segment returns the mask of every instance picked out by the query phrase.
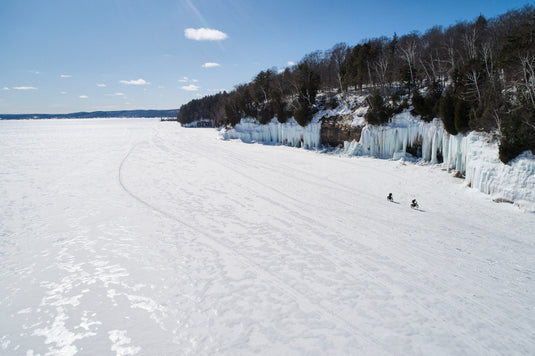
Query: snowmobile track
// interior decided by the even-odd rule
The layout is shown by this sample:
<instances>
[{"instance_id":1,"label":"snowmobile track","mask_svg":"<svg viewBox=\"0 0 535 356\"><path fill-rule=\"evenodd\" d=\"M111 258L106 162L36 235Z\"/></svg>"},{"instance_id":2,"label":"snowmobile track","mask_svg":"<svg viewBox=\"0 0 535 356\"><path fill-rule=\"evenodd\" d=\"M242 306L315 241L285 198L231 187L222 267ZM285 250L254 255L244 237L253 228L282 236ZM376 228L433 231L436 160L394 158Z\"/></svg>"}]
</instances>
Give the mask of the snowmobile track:
<instances>
[{"instance_id":1,"label":"snowmobile track","mask_svg":"<svg viewBox=\"0 0 535 356\"><path fill-rule=\"evenodd\" d=\"M219 240L214 236L162 210L141 198L127 188L124 183L122 176L123 166L133 152L143 142L139 142L132 146L121 162L118 169L118 177L119 183L124 191L134 199L151 210L167 218L175 221L187 227L208 239L209 244L202 242L197 239L196 241L215 250L225 250L239 256L242 260L246 264L252 267L260 274L270 280L277 282L276 284L284 286L284 293L289 296L299 304L312 306L322 317L328 320L330 315L334 317L349 327L356 334L363 336L365 342L386 354L386 346L374 337L370 335L366 335L359 331L359 328L344 317L335 311L331 310L312 300L278 277L273 273L265 269L249 257L239 251L231 246Z\"/></svg>"}]
</instances>

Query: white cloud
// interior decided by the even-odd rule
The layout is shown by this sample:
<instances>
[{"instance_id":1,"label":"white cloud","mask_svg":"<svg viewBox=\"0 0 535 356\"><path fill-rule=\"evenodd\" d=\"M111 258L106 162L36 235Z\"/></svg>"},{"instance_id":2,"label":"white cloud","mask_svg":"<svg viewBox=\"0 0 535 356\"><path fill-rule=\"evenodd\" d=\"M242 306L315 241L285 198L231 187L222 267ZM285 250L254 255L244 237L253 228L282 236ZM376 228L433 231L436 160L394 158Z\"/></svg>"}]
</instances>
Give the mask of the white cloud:
<instances>
[{"instance_id":1,"label":"white cloud","mask_svg":"<svg viewBox=\"0 0 535 356\"><path fill-rule=\"evenodd\" d=\"M65 95L68 93L65 91L61 91L60 94Z\"/></svg>"},{"instance_id":2,"label":"white cloud","mask_svg":"<svg viewBox=\"0 0 535 356\"><path fill-rule=\"evenodd\" d=\"M143 79L139 78L140 79L127 81L126 80L122 80L119 82L125 84L130 85L147 85L151 83L147 82Z\"/></svg>"},{"instance_id":3,"label":"white cloud","mask_svg":"<svg viewBox=\"0 0 535 356\"><path fill-rule=\"evenodd\" d=\"M117 96L123 96L126 94L119 92L118 92L113 95Z\"/></svg>"},{"instance_id":4,"label":"white cloud","mask_svg":"<svg viewBox=\"0 0 535 356\"><path fill-rule=\"evenodd\" d=\"M13 87L13 89L18 90L37 90L38 88L30 86L22 86L20 87Z\"/></svg>"},{"instance_id":5,"label":"white cloud","mask_svg":"<svg viewBox=\"0 0 535 356\"><path fill-rule=\"evenodd\" d=\"M61 74L60 77L63 78L68 78L73 77L71 75Z\"/></svg>"},{"instance_id":6,"label":"white cloud","mask_svg":"<svg viewBox=\"0 0 535 356\"><path fill-rule=\"evenodd\" d=\"M199 81L196 79L191 79L187 77L183 77L183 78L178 80L179 82L188 83L196 83Z\"/></svg>"},{"instance_id":7,"label":"white cloud","mask_svg":"<svg viewBox=\"0 0 535 356\"><path fill-rule=\"evenodd\" d=\"M220 67L221 65L218 63L212 62L209 62L205 63L201 66L204 68Z\"/></svg>"},{"instance_id":8,"label":"white cloud","mask_svg":"<svg viewBox=\"0 0 535 356\"><path fill-rule=\"evenodd\" d=\"M84 99L88 98L88 96L86 95L80 95L79 98Z\"/></svg>"},{"instance_id":9,"label":"white cloud","mask_svg":"<svg viewBox=\"0 0 535 356\"><path fill-rule=\"evenodd\" d=\"M293 66L297 64L296 63L292 61L288 61L287 63L289 66Z\"/></svg>"},{"instance_id":10,"label":"white cloud","mask_svg":"<svg viewBox=\"0 0 535 356\"><path fill-rule=\"evenodd\" d=\"M203 40L211 40L209 41L222 40L228 38L227 34L218 30L206 28L202 28L196 29L192 28L188 28L184 30L184 34L187 39L196 40L198 41Z\"/></svg>"},{"instance_id":11,"label":"white cloud","mask_svg":"<svg viewBox=\"0 0 535 356\"><path fill-rule=\"evenodd\" d=\"M3 87L3 90L11 90L7 87Z\"/></svg>"},{"instance_id":12,"label":"white cloud","mask_svg":"<svg viewBox=\"0 0 535 356\"><path fill-rule=\"evenodd\" d=\"M40 72L38 71L32 70L27 71L30 73L36 74L40 74Z\"/></svg>"},{"instance_id":13,"label":"white cloud","mask_svg":"<svg viewBox=\"0 0 535 356\"><path fill-rule=\"evenodd\" d=\"M180 87L184 90L189 91L197 91L201 88L198 86L193 84L189 84L191 85L185 86Z\"/></svg>"},{"instance_id":14,"label":"white cloud","mask_svg":"<svg viewBox=\"0 0 535 356\"><path fill-rule=\"evenodd\" d=\"M96 84L98 88L99 87L106 87L106 84Z\"/></svg>"}]
</instances>

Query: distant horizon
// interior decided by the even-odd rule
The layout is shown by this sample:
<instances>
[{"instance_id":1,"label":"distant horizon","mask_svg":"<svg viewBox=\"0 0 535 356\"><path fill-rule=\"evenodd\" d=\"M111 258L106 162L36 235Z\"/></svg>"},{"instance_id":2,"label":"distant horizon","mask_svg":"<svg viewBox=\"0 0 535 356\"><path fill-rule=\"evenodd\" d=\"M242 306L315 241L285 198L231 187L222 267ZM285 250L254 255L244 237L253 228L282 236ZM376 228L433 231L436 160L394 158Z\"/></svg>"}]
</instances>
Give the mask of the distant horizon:
<instances>
[{"instance_id":1,"label":"distant horizon","mask_svg":"<svg viewBox=\"0 0 535 356\"><path fill-rule=\"evenodd\" d=\"M101 110L91 111L82 111L66 113L33 113L11 114L0 114L0 120L10 121L13 120L29 120L34 119L38 120L53 119L80 119L103 118L168 118L166 119L175 118L175 120L180 109L176 108L177 109L150 109L128 110L115 110L105 111Z\"/></svg>"},{"instance_id":2,"label":"distant horizon","mask_svg":"<svg viewBox=\"0 0 535 356\"><path fill-rule=\"evenodd\" d=\"M172 108L170 109L127 109L105 110L89 110L73 111L61 113L57 112L51 113L38 112L18 113L0 113L0 117L3 115L65 115L82 113L105 112L119 112L126 111L130 112L139 111L167 111L178 110L181 108Z\"/></svg>"},{"instance_id":3,"label":"distant horizon","mask_svg":"<svg viewBox=\"0 0 535 356\"><path fill-rule=\"evenodd\" d=\"M294 65L310 52L328 50L338 43L345 43L351 46L370 38L400 36L416 31L423 32L435 26L449 27L459 22L472 21L480 15L490 18L534 3L529 0L487 0L436 2L414 0L401 3L390 0L377 0L373 2L334 0L330 2L302 0L289 1L252 2L244 0L164 0L153 3L130 0L75 2L64 0L43 1L37 0L5 0L0 3L0 29L4 35L0 39L0 110L4 115L31 112L47 114L102 111L139 110L163 110L154 108L180 106L194 99L233 89L237 85L249 82L261 71L271 68L283 69Z\"/></svg>"}]
</instances>

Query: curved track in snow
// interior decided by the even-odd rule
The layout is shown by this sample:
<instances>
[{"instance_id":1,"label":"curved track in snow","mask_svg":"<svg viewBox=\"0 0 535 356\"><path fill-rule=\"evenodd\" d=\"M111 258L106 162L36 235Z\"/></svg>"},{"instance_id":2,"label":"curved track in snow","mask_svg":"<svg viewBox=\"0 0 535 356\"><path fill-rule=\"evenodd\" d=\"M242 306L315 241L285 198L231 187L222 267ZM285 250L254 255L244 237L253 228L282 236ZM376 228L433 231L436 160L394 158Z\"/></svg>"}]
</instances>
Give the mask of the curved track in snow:
<instances>
[{"instance_id":1,"label":"curved track in snow","mask_svg":"<svg viewBox=\"0 0 535 356\"><path fill-rule=\"evenodd\" d=\"M363 334L357 326L338 312L322 305L297 290L282 279L263 267L248 256L241 252L237 249L219 239L215 236L168 213L142 198L125 186L122 177L124 164L132 153L143 142L133 145L120 163L118 171L119 182L124 191L134 199L154 211L196 232L204 238L203 243L215 249L225 249L238 256L247 264L252 267L265 278L271 280L274 288L280 288L302 306L307 304L318 312L323 318L328 320L333 317L344 323L354 334L361 335L358 342L365 343L364 349L368 352L376 354L386 353L387 347L376 338L370 335ZM277 193L287 196L285 194L275 190ZM244 176L250 179L247 175ZM209 241L208 245L206 239Z\"/></svg>"}]
</instances>

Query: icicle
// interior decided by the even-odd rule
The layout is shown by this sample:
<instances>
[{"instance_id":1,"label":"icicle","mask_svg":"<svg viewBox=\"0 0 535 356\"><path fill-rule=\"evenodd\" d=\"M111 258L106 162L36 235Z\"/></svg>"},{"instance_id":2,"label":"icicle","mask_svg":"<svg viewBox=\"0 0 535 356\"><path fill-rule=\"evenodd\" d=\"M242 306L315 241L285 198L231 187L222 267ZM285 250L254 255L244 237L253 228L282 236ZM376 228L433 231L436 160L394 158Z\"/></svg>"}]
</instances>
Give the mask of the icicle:
<instances>
[{"instance_id":1,"label":"icicle","mask_svg":"<svg viewBox=\"0 0 535 356\"><path fill-rule=\"evenodd\" d=\"M245 142L256 142L270 144L281 144L312 149L319 148L321 143L320 139L321 123L317 121L312 122L305 127L300 126L293 118L284 123L279 123L275 118L266 125L262 125L253 119L242 119L233 129L225 131L222 135L224 139L239 139Z\"/></svg>"}]
</instances>

